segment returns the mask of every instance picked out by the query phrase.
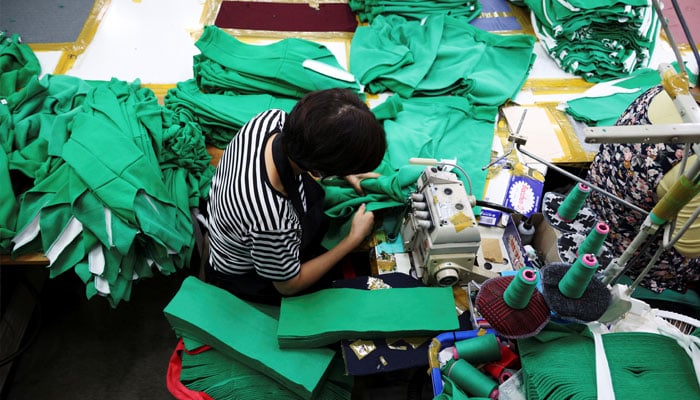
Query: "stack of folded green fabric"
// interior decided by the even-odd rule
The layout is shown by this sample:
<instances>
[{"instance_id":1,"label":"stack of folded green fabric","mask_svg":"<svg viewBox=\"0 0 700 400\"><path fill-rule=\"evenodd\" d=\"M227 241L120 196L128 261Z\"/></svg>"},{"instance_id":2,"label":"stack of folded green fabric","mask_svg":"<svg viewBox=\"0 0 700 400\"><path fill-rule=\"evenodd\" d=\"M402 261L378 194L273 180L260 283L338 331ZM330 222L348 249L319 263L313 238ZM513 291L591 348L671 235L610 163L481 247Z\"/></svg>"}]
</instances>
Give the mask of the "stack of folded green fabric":
<instances>
[{"instance_id":1,"label":"stack of folded green fabric","mask_svg":"<svg viewBox=\"0 0 700 400\"><path fill-rule=\"evenodd\" d=\"M253 400L264 399L287 400L298 400L304 398L263 373L234 358L227 356L224 352L211 348L205 351L199 351L199 345L184 337L185 349L195 349L191 352L187 351L182 353L182 368L180 376L180 382L192 391L203 392L217 400ZM315 398L325 400L349 400L352 396L353 378L345 373L344 362L338 354L333 360L328 370L327 377L321 382Z\"/></svg>"},{"instance_id":2,"label":"stack of folded green fabric","mask_svg":"<svg viewBox=\"0 0 700 400\"><path fill-rule=\"evenodd\" d=\"M588 81L599 82L623 76L639 68L647 66L651 58L658 35L660 26L658 17L650 0L524 0L532 13L532 24L537 36L549 55L564 71L580 76Z\"/></svg>"},{"instance_id":3,"label":"stack of folded green fabric","mask_svg":"<svg viewBox=\"0 0 700 400\"><path fill-rule=\"evenodd\" d=\"M619 332L603 334L602 338L616 400L661 399L700 399L700 389L693 365L685 350L672 337L646 332ZM603 373L596 370L596 354L594 340L586 326L577 324L561 325L551 323L536 336L518 341L527 399L584 399L607 398L596 393L596 376Z\"/></svg>"},{"instance_id":4,"label":"stack of folded green fabric","mask_svg":"<svg viewBox=\"0 0 700 400\"><path fill-rule=\"evenodd\" d=\"M469 22L481 14L482 6L479 1L471 0L435 0L431 1L411 0L398 1L394 0L350 0L349 5L352 11L356 13L361 22L372 22L377 15L398 15L408 19L416 20L420 20L429 15L441 14L464 18Z\"/></svg>"},{"instance_id":5,"label":"stack of folded green fabric","mask_svg":"<svg viewBox=\"0 0 700 400\"><path fill-rule=\"evenodd\" d=\"M201 281L194 277L188 277L184 281L180 289L165 308L164 313L177 335L210 346L227 357L234 359L268 377L302 398L309 399L319 394L320 383L324 378L336 352L328 349L285 350L279 348L276 340L277 322L274 318L224 290Z\"/></svg>"},{"instance_id":6,"label":"stack of folded green fabric","mask_svg":"<svg viewBox=\"0 0 700 400\"><path fill-rule=\"evenodd\" d=\"M311 348L325 346L346 339L374 339L392 337L433 336L439 332L458 330L459 326L452 289L451 287L418 287L414 288L396 288L376 290L351 289L347 288L327 289L301 296L284 298L282 302L277 337L280 348Z\"/></svg>"}]
</instances>

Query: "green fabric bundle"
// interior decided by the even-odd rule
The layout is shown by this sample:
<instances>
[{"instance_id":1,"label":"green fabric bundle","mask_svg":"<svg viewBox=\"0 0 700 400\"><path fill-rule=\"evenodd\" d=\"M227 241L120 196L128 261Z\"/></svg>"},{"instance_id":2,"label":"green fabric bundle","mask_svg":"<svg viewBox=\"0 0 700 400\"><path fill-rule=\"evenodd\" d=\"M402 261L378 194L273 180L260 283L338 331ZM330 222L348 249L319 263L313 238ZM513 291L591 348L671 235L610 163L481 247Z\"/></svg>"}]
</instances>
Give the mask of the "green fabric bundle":
<instances>
[{"instance_id":1,"label":"green fabric bundle","mask_svg":"<svg viewBox=\"0 0 700 400\"><path fill-rule=\"evenodd\" d=\"M164 314L178 336L190 338L200 343L208 344L226 356L234 359L268 376L300 397L308 399L318 395L320 388L320 383L324 378L335 353L328 349L289 350L280 349L277 343L276 334L278 327L277 320L224 290L201 281L193 277L188 277L184 281L180 289L164 309Z\"/></svg>"},{"instance_id":2,"label":"green fabric bundle","mask_svg":"<svg viewBox=\"0 0 700 400\"><path fill-rule=\"evenodd\" d=\"M687 354L674 339L666 336L644 332L620 332L604 334L602 336L616 400L659 399L689 399L700 397L700 390L692 363ZM560 325L551 323L536 336L518 341L527 399L597 399L594 340L585 325Z\"/></svg>"},{"instance_id":3,"label":"green fabric bundle","mask_svg":"<svg viewBox=\"0 0 700 400\"><path fill-rule=\"evenodd\" d=\"M525 82L535 58L533 51L535 39L532 35L499 35L474 27L465 20L443 15L428 16L424 21L411 20L395 15L377 17L370 25L357 27L350 49L350 69L368 93L393 92L403 97L453 95L466 97L474 107L482 105L497 107L515 97Z\"/></svg>"},{"instance_id":4,"label":"green fabric bundle","mask_svg":"<svg viewBox=\"0 0 700 400\"><path fill-rule=\"evenodd\" d=\"M264 374L231 357L215 349L210 349L202 352L182 352L182 368L180 378L181 382L190 389L206 393L216 400L255 400L262 399L297 400L303 398ZM343 359L336 355L329 368L328 375L321 383L316 398L324 400L350 400L352 390L353 378L345 374Z\"/></svg>"},{"instance_id":5,"label":"green fabric bundle","mask_svg":"<svg viewBox=\"0 0 700 400\"><path fill-rule=\"evenodd\" d=\"M352 11L355 12L361 22L372 22L379 16L398 15L410 20L420 20L431 15L448 15L464 19L468 22L478 17L483 7L479 1L471 0L434 0L429 2L418 0L404 0L400 1L392 0L350 0L348 3Z\"/></svg>"},{"instance_id":6,"label":"green fabric bundle","mask_svg":"<svg viewBox=\"0 0 700 400\"><path fill-rule=\"evenodd\" d=\"M590 82L600 82L628 75L633 71L647 66L654 50L660 27L659 18L652 5L648 0L567 0L524 0L532 13L533 27L536 35L551 58L565 71L580 76Z\"/></svg>"},{"instance_id":7,"label":"green fabric bundle","mask_svg":"<svg viewBox=\"0 0 700 400\"><path fill-rule=\"evenodd\" d=\"M373 339L391 337L429 336L440 332L458 330L459 326L451 287L418 287L414 288L397 288L378 290L369 290L342 288L326 289L306 295L283 298L281 307L277 337L280 348L310 348L319 347L338 342L342 339Z\"/></svg>"}]
</instances>

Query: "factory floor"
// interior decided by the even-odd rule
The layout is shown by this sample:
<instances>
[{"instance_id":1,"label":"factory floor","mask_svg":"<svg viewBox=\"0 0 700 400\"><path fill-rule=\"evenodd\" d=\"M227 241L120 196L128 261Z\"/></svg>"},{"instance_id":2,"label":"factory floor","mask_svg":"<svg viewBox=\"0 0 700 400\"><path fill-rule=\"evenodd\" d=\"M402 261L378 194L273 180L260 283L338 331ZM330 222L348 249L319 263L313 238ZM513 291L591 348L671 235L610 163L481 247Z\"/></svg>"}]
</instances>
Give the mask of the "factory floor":
<instances>
[{"instance_id":1,"label":"factory floor","mask_svg":"<svg viewBox=\"0 0 700 400\"><path fill-rule=\"evenodd\" d=\"M174 398L166 387L166 374L170 357L175 347L177 339L162 310L178 290L183 279L190 275L190 271L181 271L171 276L158 276L140 281L134 288L132 299L113 308L100 297L88 300L84 293L84 285L74 274L68 273L45 281L38 294L40 301L25 335L25 342L30 345L14 362L0 397L4 400L83 399L118 400L157 400ZM426 369L412 369L355 379L353 400L432 399L432 389ZM23 274L5 269L3 277L4 282L22 284L26 282ZM36 269L31 275L41 274L40 266Z\"/></svg>"}]
</instances>

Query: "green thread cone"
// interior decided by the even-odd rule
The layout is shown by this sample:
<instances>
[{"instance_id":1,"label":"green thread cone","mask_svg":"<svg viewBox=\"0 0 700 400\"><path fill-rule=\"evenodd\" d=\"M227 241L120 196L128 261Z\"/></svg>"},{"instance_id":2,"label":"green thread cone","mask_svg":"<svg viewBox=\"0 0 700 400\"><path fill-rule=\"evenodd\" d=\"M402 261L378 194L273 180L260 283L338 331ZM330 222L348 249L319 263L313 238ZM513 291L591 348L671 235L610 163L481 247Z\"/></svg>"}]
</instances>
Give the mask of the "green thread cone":
<instances>
[{"instance_id":1,"label":"green thread cone","mask_svg":"<svg viewBox=\"0 0 700 400\"><path fill-rule=\"evenodd\" d=\"M588 286L591 279L597 270L598 264L596 257L592 254L585 254L579 256L575 262L563 276L558 285L560 292L565 296L569 298L577 299L581 298Z\"/></svg>"},{"instance_id":2,"label":"green thread cone","mask_svg":"<svg viewBox=\"0 0 700 400\"><path fill-rule=\"evenodd\" d=\"M564 221L571 221L575 219L578 214L591 190L590 187L582 183L578 183L569 193L557 209L557 216Z\"/></svg>"},{"instance_id":3,"label":"green thread cone","mask_svg":"<svg viewBox=\"0 0 700 400\"><path fill-rule=\"evenodd\" d=\"M596 257L599 256L602 249L603 244L609 233L609 226L603 222L599 222L592 231L591 230L577 250L579 256L585 254L594 254Z\"/></svg>"},{"instance_id":4,"label":"green thread cone","mask_svg":"<svg viewBox=\"0 0 700 400\"><path fill-rule=\"evenodd\" d=\"M536 270L529 268L522 268L515 276L503 293L503 297L506 304L513 309L524 309L528 304L536 287L539 277Z\"/></svg>"},{"instance_id":5,"label":"green thread cone","mask_svg":"<svg viewBox=\"0 0 700 400\"><path fill-rule=\"evenodd\" d=\"M454 346L453 355L455 359L463 359L472 364L479 364L496 361L501 358L500 345L498 339L495 334L487 334L464 340L457 341Z\"/></svg>"}]
</instances>

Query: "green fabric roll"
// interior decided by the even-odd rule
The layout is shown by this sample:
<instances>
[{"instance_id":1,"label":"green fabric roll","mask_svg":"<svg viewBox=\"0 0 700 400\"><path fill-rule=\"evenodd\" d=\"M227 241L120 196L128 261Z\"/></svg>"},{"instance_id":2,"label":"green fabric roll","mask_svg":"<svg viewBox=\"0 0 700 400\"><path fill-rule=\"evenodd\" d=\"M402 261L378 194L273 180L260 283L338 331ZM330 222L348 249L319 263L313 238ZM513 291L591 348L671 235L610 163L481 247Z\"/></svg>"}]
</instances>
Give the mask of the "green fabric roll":
<instances>
[{"instance_id":1,"label":"green fabric roll","mask_svg":"<svg viewBox=\"0 0 700 400\"><path fill-rule=\"evenodd\" d=\"M311 348L325 346L346 339L373 339L393 337L429 336L440 332L458 330L459 326L451 287L418 287L416 288L396 288L380 290L369 290L341 288L327 289L301 296L283 298L280 310L280 317L277 333L278 343L281 348Z\"/></svg>"},{"instance_id":2,"label":"green fabric roll","mask_svg":"<svg viewBox=\"0 0 700 400\"><path fill-rule=\"evenodd\" d=\"M334 352L328 349L286 350L279 348L275 334L278 329L278 321L222 289L205 283L193 277L187 277L181 287L164 309L164 314L178 336L189 337L201 343L206 343L226 355L270 377L302 398L309 399L318 394L319 387L334 356Z\"/></svg>"}]
</instances>

